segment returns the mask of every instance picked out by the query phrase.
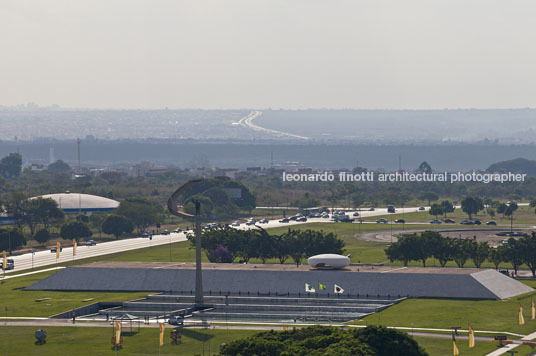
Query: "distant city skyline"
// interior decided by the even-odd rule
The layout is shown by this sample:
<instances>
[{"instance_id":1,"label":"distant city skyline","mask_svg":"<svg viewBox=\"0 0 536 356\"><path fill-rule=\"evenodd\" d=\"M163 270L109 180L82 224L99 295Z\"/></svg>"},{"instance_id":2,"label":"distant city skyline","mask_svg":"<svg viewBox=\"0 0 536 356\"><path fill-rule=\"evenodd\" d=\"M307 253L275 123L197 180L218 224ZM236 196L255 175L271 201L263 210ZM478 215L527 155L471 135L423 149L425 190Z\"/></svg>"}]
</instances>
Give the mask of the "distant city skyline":
<instances>
[{"instance_id":1,"label":"distant city skyline","mask_svg":"<svg viewBox=\"0 0 536 356\"><path fill-rule=\"evenodd\" d=\"M33 102L45 107L54 104L70 108L118 109L214 109L269 108L302 109L306 108L401 109L515 108L536 107L536 70L536 48L531 44L536 43L536 3L529 0L510 2L498 0L406 0L343 0L332 2L313 0L284 0L172 1L127 0L80 2L61 0L36 1L26 0L4 0L0 5L0 31L7 35L0 37L1 57L0 107Z\"/></svg>"}]
</instances>

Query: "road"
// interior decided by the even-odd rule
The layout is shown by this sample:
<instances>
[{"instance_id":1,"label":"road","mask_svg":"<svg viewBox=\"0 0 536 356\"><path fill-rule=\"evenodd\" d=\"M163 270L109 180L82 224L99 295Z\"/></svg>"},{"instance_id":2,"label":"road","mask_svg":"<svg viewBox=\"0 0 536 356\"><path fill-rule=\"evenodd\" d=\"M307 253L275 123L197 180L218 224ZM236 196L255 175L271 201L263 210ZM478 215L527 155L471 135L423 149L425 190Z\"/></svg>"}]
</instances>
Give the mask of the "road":
<instances>
[{"instance_id":1,"label":"road","mask_svg":"<svg viewBox=\"0 0 536 356\"><path fill-rule=\"evenodd\" d=\"M15 270L6 271L6 274L28 270L35 268L54 265L60 263L121 252L178 242L186 240L186 233L172 233L169 235L153 235L152 241L148 238L133 238L101 243L94 246L78 246L76 252L76 256L73 256L73 247L64 247L59 257L56 261L56 254L47 250L10 257L15 261ZM290 221L289 223L281 223L277 220L271 220L266 224L259 225L264 228L285 227L302 224L303 222ZM360 217L370 217L388 214L386 208L379 208L372 211L360 211ZM398 214L418 211L417 206L403 209L397 209L395 214ZM321 218L311 218L306 222L333 223L331 219ZM254 226L246 226L243 222L239 228L244 229L256 228ZM346 214L352 217L353 211L347 211Z\"/></svg>"}]
</instances>

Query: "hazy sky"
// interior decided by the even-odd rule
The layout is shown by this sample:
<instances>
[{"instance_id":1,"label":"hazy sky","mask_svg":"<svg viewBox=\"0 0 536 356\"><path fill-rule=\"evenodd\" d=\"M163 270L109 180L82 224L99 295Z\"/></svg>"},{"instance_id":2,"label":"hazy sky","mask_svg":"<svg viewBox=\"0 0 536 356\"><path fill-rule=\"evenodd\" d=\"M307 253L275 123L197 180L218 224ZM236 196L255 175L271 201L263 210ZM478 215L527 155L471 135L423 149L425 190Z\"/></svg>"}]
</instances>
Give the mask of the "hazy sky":
<instances>
[{"instance_id":1,"label":"hazy sky","mask_svg":"<svg viewBox=\"0 0 536 356\"><path fill-rule=\"evenodd\" d=\"M185 0L42 0L0 0L0 106L33 102L43 105L57 104L68 107L125 108L454 108L536 107L536 0L349 0L223 0L219 1Z\"/></svg>"}]
</instances>

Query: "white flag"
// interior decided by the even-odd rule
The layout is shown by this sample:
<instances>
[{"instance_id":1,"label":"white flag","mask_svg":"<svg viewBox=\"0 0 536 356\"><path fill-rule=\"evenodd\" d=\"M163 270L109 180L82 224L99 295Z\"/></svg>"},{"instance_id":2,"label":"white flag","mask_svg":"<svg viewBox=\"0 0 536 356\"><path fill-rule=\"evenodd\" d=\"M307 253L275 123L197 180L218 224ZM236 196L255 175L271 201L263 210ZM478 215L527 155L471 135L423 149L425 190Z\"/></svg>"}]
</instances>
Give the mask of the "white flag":
<instances>
[{"instance_id":1,"label":"white flag","mask_svg":"<svg viewBox=\"0 0 536 356\"><path fill-rule=\"evenodd\" d=\"M344 293L344 289L339 286L335 284L334 287L334 293L338 294L342 294Z\"/></svg>"},{"instance_id":2,"label":"white flag","mask_svg":"<svg viewBox=\"0 0 536 356\"><path fill-rule=\"evenodd\" d=\"M315 288L307 283L305 283L305 291L307 292L314 293L316 292Z\"/></svg>"}]
</instances>

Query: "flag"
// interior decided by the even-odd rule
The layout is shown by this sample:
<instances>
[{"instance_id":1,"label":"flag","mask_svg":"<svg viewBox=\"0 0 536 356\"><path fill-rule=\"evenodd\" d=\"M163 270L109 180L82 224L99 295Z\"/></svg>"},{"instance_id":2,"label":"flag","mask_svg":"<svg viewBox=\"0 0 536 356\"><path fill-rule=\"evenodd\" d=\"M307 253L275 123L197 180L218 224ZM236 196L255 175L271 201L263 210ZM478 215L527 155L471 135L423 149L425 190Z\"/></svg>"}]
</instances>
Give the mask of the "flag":
<instances>
[{"instance_id":1,"label":"flag","mask_svg":"<svg viewBox=\"0 0 536 356\"><path fill-rule=\"evenodd\" d=\"M163 346L164 341L164 330L165 328L163 323L159 323L159 345L162 346Z\"/></svg>"},{"instance_id":2,"label":"flag","mask_svg":"<svg viewBox=\"0 0 536 356\"><path fill-rule=\"evenodd\" d=\"M115 327L115 341L116 345L118 345L120 344L121 336L121 324L119 320L116 320Z\"/></svg>"},{"instance_id":3,"label":"flag","mask_svg":"<svg viewBox=\"0 0 536 356\"><path fill-rule=\"evenodd\" d=\"M7 260L6 251L4 251L2 252L3 260L3 264L2 264L4 271L7 267Z\"/></svg>"},{"instance_id":4,"label":"flag","mask_svg":"<svg viewBox=\"0 0 536 356\"><path fill-rule=\"evenodd\" d=\"M475 345L475 339L474 330L471 326L470 323L468 327L469 335L469 348L473 348Z\"/></svg>"},{"instance_id":5,"label":"flag","mask_svg":"<svg viewBox=\"0 0 536 356\"><path fill-rule=\"evenodd\" d=\"M328 287L326 285L321 283L320 281L319 284L319 290L324 290Z\"/></svg>"},{"instance_id":6,"label":"flag","mask_svg":"<svg viewBox=\"0 0 536 356\"><path fill-rule=\"evenodd\" d=\"M452 333L453 349L453 354L454 356L459 355L459 351L457 347L454 331Z\"/></svg>"},{"instance_id":7,"label":"flag","mask_svg":"<svg viewBox=\"0 0 536 356\"><path fill-rule=\"evenodd\" d=\"M73 239L73 256L76 256L76 252L77 244L75 239Z\"/></svg>"},{"instance_id":8,"label":"flag","mask_svg":"<svg viewBox=\"0 0 536 356\"><path fill-rule=\"evenodd\" d=\"M287 329L287 325L284 325L283 328L284 331L287 331L288 327Z\"/></svg>"},{"instance_id":9,"label":"flag","mask_svg":"<svg viewBox=\"0 0 536 356\"><path fill-rule=\"evenodd\" d=\"M56 259L60 258L59 257L61 246L59 240L56 245Z\"/></svg>"},{"instance_id":10,"label":"flag","mask_svg":"<svg viewBox=\"0 0 536 356\"><path fill-rule=\"evenodd\" d=\"M344 293L344 289L341 287L335 284L334 287L334 293L338 294L342 294Z\"/></svg>"},{"instance_id":11,"label":"flag","mask_svg":"<svg viewBox=\"0 0 536 356\"><path fill-rule=\"evenodd\" d=\"M523 313L523 309L520 303L519 306L519 313L518 317L519 325L523 325L525 323L524 320Z\"/></svg>"},{"instance_id":12,"label":"flag","mask_svg":"<svg viewBox=\"0 0 536 356\"><path fill-rule=\"evenodd\" d=\"M534 301L531 297L531 320L535 320L536 316L536 311Z\"/></svg>"},{"instance_id":13,"label":"flag","mask_svg":"<svg viewBox=\"0 0 536 356\"><path fill-rule=\"evenodd\" d=\"M305 291L307 292L314 293L316 292L315 288L310 285L307 283L305 283Z\"/></svg>"}]
</instances>

